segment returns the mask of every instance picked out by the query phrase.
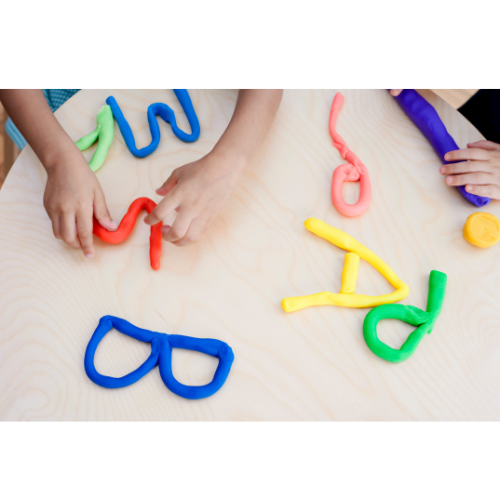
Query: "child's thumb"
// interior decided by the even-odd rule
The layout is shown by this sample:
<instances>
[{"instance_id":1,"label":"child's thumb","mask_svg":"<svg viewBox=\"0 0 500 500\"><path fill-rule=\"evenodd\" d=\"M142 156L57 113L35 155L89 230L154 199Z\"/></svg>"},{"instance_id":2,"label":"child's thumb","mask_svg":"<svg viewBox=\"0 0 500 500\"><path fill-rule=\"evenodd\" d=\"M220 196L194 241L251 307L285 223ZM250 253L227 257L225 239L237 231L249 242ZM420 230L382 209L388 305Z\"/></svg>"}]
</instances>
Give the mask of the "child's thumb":
<instances>
[{"instance_id":1,"label":"child's thumb","mask_svg":"<svg viewBox=\"0 0 500 500\"><path fill-rule=\"evenodd\" d=\"M95 217L101 225L106 229L111 231L115 231L119 226L112 219L106 204L105 200L104 195L101 190L96 193L94 204L94 213Z\"/></svg>"}]
</instances>

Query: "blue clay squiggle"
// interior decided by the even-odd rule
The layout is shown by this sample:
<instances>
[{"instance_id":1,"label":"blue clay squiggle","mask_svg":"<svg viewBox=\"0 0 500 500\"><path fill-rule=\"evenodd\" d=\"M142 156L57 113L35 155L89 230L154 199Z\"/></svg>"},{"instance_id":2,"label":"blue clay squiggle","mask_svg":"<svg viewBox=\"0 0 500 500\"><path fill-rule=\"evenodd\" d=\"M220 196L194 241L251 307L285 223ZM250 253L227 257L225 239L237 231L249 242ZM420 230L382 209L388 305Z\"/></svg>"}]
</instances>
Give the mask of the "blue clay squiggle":
<instances>
[{"instance_id":1,"label":"blue clay squiggle","mask_svg":"<svg viewBox=\"0 0 500 500\"><path fill-rule=\"evenodd\" d=\"M173 132L179 139L185 142L194 142L199 138L200 132L200 125L190 97L188 91L184 89L174 89L174 92L178 99L185 113L191 128L191 135L178 128L174 111L167 105L163 103L153 103L148 107L147 116L152 138L151 144L141 149L137 149L133 133L118 104L113 96L108 96L106 102L111 108L114 117L117 122L123 137L128 148L133 155L140 158L146 157L155 151L159 144L161 136L160 129L156 117L158 116L170 124Z\"/></svg>"},{"instance_id":2,"label":"blue clay squiggle","mask_svg":"<svg viewBox=\"0 0 500 500\"><path fill-rule=\"evenodd\" d=\"M445 127L434 107L413 89L405 89L395 98L401 107L408 116L419 129L431 144L440 158L443 164L454 163L445 161L444 156L448 152L460 149ZM466 200L478 207L482 207L488 204L492 199L475 195L466 191L464 186L458 186L458 189Z\"/></svg>"},{"instance_id":3,"label":"blue clay squiggle","mask_svg":"<svg viewBox=\"0 0 500 500\"><path fill-rule=\"evenodd\" d=\"M88 344L84 359L85 370L89 378L96 384L106 388L120 388L134 384L158 365L161 378L169 390L181 397L188 399L199 399L211 396L217 392L224 384L229 374L235 356L230 346L223 342L215 339L202 339L178 335L171 335L145 330L137 327L125 320L112 316L105 316L100 319L99 324ZM99 344L104 337L113 327L120 332L137 340L151 344L151 353L147 360L136 370L120 378L105 376L97 372L94 363L95 353ZM196 351L219 358L219 363L212 381L208 384L201 386L189 386L182 384L175 379L172 372L172 348L178 348Z\"/></svg>"}]
</instances>

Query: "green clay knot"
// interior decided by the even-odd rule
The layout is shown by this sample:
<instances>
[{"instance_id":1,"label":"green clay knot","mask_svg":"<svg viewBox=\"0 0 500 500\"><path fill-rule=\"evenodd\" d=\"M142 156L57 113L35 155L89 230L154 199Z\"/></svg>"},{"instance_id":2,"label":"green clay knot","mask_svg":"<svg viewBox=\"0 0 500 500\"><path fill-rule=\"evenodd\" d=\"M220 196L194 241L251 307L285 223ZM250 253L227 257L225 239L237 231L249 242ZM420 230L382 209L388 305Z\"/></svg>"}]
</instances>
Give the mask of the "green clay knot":
<instances>
[{"instance_id":1,"label":"green clay knot","mask_svg":"<svg viewBox=\"0 0 500 500\"><path fill-rule=\"evenodd\" d=\"M400 304L386 304L373 308L366 316L363 325L363 334L368 347L378 356L388 361L399 362L406 360L414 353L425 334L430 334L441 311L445 295L447 280L446 274L433 270L430 275L429 282L429 292L426 312L414 306L408 306ZM418 327L408 337L400 349L395 349L382 342L377 336L377 324L384 319L397 319Z\"/></svg>"}]
</instances>

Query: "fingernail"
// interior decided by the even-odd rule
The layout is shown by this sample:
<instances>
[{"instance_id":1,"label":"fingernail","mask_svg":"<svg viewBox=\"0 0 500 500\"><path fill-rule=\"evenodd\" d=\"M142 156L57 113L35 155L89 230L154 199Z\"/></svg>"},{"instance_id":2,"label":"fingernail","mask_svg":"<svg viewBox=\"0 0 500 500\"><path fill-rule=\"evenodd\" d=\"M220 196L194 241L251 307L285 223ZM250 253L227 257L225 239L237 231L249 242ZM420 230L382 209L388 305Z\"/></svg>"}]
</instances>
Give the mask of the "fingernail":
<instances>
[{"instance_id":1,"label":"fingernail","mask_svg":"<svg viewBox=\"0 0 500 500\"><path fill-rule=\"evenodd\" d=\"M440 173L443 174L445 173L445 167L443 166L441 167L440 168Z\"/></svg>"},{"instance_id":2,"label":"fingernail","mask_svg":"<svg viewBox=\"0 0 500 500\"><path fill-rule=\"evenodd\" d=\"M85 254L86 259L87 258L91 258L93 257L93 253L89 252Z\"/></svg>"},{"instance_id":3,"label":"fingernail","mask_svg":"<svg viewBox=\"0 0 500 500\"><path fill-rule=\"evenodd\" d=\"M113 229L117 229L118 228L118 224L114 221L111 221L111 226Z\"/></svg>"},{"instance_id":4,"label":"fingernail","mask_svg":"<svg viewBox=\"0 0 500 500\"><path fill-rule=\"evenodd\" d=\"M446 153L444 157L447 161L449 158L449 153Z\"/></svg>"},{"instance_id":5,"label":"fingernail","mask_svg":"<svg viewBox=\"0 0 500 500\"><path fill-rule=\"evenodd\" d=\"M470 192L471 190L472 192L472 187L471 186L467 186L465 187L466 191Z\"/></svg>"},{"instance_id":6,"label":"fingernail","mask_svg":"<svg viewBox=\"0 0 500 500\"><path fill-rule=\"evenodd\" d=\"M452 182L452 177L450 176L446 178L446 182L447 184L451 184Z\"/></svg>"}]
</instances>

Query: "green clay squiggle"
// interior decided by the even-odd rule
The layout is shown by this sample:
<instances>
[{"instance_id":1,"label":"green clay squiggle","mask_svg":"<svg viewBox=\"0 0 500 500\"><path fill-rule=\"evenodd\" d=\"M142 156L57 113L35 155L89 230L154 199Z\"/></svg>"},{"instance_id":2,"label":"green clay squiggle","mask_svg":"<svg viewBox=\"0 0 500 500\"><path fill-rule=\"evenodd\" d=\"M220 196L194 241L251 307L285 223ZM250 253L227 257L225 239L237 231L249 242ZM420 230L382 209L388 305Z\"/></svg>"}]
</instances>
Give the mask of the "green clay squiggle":
<instances>
[{"instance_id":1,"label":"green clay squiggle","mask_svg":"<svg viewBox=\"0 0 500 500\"><path fill-rule=\"evenodd\" d=\"M429 292L426 312L416 307L398 304L387 304L376 307L369 312L365 318L363 325L364 338L369 348L378 356L388 361L397 363L406 360L414 353L424 336L431 333L435 323L441 311L445 295L447 280L446 274L434 270L430 272L429 285ZM377 325L380 320L389 318L401 320L418 328L411 333L400 349L394 349L382 342L377 336Z\"/></svg>"},{"instance_id":2,"label":"green clay squiggle","mask_svg":"<svg viewBox=\"0 0 500 500\"><path fill-rule=\"evenodd\" d=\"M86 150L98 140L98 144L93 156L89 163L90 168L95 172L103 165L109 148L113 142L114 134L114 121L112 112L109 105L104 105L97 114L96 120L97 126L95 130L89 134L83 137L76 142L76 146L82 151Z\"/></svg>"}]
</instances>

